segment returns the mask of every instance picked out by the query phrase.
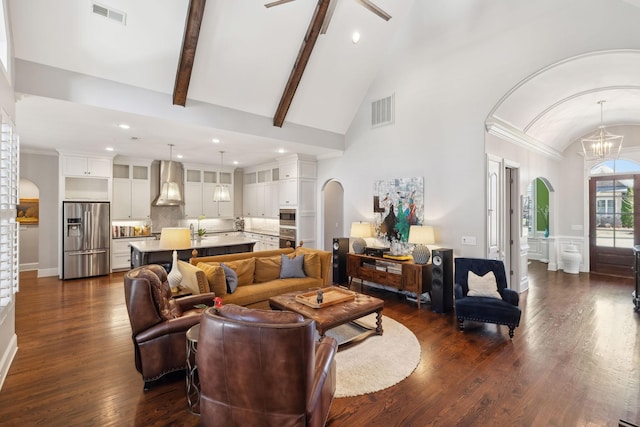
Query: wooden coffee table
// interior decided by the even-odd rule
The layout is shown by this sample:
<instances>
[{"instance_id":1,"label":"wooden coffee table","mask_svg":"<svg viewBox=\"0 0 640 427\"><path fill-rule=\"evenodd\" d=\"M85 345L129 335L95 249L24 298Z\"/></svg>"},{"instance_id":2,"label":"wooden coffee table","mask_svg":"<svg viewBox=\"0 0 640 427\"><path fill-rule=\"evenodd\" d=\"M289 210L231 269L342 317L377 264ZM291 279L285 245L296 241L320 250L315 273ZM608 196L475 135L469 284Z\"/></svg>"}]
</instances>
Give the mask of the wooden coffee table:
<instances>
[{"instance_id":1,"label":"wooden coffee table","mask_svg":"<svg viewBox=\"0 0 640 427\"><path fill-rule=\"evenodd\" d=\"M382 320L383 300L356 292L353 300L343 302L320 308L312 308L295 300L297 295L308 291L296 291L269 298L270 308L278 310L286 310L298 313L315 321L316 328L322 340L328 330L332 329L344 324L352 322L365 331L363 333L339 345L340 350L361 341L372 335L383 335ZM356 320L373 313L377 313L376 328L371 328Z\"/></svg>"}]
</instances>

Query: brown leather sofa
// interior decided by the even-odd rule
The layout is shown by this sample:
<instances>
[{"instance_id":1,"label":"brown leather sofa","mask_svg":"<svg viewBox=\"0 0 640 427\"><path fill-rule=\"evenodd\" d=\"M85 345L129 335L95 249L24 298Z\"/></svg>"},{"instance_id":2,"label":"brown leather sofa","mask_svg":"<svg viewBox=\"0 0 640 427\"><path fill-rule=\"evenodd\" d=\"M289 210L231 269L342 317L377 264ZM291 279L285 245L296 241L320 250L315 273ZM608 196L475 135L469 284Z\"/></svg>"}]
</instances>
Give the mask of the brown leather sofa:
<instances>
[{"instance_id":1,"label":"brown leather sofa","mask_svg":"<svg viewBox=\"0 0 640 427\"><path fill-rule=\"evenodd\" d=\"M130 321L135 352L135 367L142 375L145 391L150 388L154 381L172 372L186 369L186 331L192 326L199 323L202 310L193 307L198 304L213 305L213 293L202 294L176 299L172 299L165 269L158 265L147 265L128 271L124 277L124 285L125 299Z\"/></svg>"},{"instance_id":2,"label":"brown leather sofa","mask_svg":"<svg viewBox=\"0 0 640 427\"><path fill-rule=\"evenodd\" d=\"M335 392L336 382L335 354L337 350L337 344L334 338L325 337L319 343L315 337L315 326L313 321L293 312L260 310L233 305L225 305L219 309L209 308L202 315L196 360L200 382L200 400L201 420L202 426L308 426L319 427L325 425Z\"/></svg>"}]
</instances>

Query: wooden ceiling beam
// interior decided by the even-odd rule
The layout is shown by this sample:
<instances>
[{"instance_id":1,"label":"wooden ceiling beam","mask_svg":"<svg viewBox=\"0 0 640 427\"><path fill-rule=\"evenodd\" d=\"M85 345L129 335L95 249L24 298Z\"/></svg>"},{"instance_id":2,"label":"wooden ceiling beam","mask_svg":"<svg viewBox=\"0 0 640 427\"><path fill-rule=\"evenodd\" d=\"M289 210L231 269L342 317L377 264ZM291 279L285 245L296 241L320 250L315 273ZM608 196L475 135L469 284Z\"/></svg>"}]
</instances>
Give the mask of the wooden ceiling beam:
<instances>
[{"instance_id":1,"label":"wooden ceiling beam","mask_svg":"<svg viewBox=\"0 0 640 427\"><path fill-rule=\"evenodd\" d=\"M304 72L305 69L323 25L331 0L319 0L316 8L304 38L296 60L273 120L273 125L277 127L282 127L286 116Z\"/></svg>"},{"instance_id":2,"label":"wooden ceiling beam","mask_svg":"<svg viewBox=\"0 0 640 427\"><path fill-rule=\"evenodd\" d=\"M199 35L203 17L206 0L190 0L189 5L179 62L174 86L173 97L173 105L178 105L185 106L190 82Z\"/></svg>"}]
</instances>

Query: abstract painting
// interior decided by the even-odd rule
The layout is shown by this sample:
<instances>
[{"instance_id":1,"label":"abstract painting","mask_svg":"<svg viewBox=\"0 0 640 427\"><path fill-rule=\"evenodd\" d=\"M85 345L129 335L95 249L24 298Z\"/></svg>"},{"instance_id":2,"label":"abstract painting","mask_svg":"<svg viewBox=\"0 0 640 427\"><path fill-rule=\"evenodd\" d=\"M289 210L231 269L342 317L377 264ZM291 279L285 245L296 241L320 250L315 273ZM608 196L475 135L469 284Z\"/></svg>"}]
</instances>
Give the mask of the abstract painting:
<instances>
[{"instance_id":1,"label":"abstract painting","mask_svg":"<svg viewBox=\"0 0 640 427\"><path fill-rule=\"evenodd\" d=\"M378 237L391 241L398 240L404 242L408 240L410 225L422 225L424 217L424 185L422 176L421 177L403 178L375 181L373 195L373 208L375 217L374 224Z\"/></svg>"}]
</instances>

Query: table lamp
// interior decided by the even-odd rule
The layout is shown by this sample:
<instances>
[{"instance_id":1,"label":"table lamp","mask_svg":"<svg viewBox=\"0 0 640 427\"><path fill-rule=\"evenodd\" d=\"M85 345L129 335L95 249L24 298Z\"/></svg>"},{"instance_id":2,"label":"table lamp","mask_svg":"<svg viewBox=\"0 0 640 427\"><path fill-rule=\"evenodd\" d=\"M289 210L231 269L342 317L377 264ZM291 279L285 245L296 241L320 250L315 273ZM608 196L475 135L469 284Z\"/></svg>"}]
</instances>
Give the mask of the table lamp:
<instances>
[{"instance_id":1,"label":"table lamp","mask_svg":"<svg viewBox=\"0 0 640 427\"><path fill-rule=\"evenodd\" d=\"M160 248L173 250L173 261L171 270L167 277L168 282L172 290L176 288L180 289L180 284L182 279L182 275L179 270L178 265L178 257L177 250L188 249L191 247L190 228L162 228L160 240Z\"/></svg>"},{"instance_id":2,"label":"table lamp","mask_svg":"<svg viewBox=\"0 0 640 427\"><path fill-rule=\"evenodd\" d=\"M425 264L429 261L430 255L430 250L426 245L435 243L434 230L432 226L426 226L412 225L410 226L408 243L416 244L415 245L412 255L415 263L420 264Z\"/></svg>"},{"instance_id":3,"label":"table lamp","mask_svg":"<svg viewBox=\"0 0 640 427\"><path fill-rule=\"evenodd\" d=\"M371 226L368 222L352 222L351 228L350 237L354 238L352 246L355 253L360 254L364 253L366 245L364 238L372 237Z\"/></svg>"}]
</instances>

